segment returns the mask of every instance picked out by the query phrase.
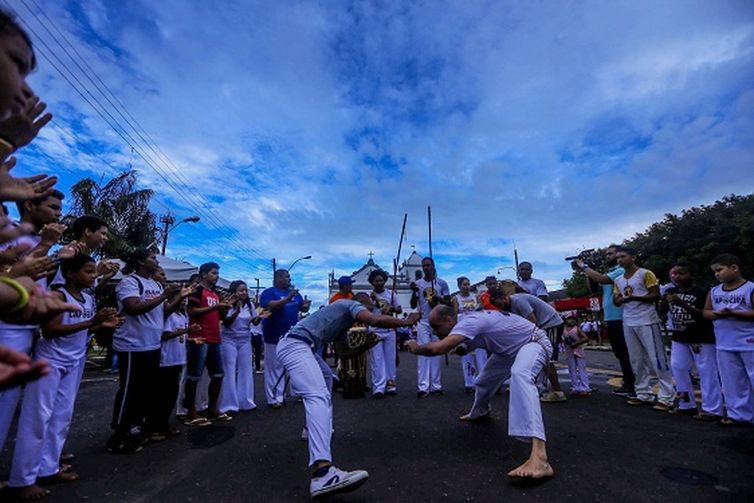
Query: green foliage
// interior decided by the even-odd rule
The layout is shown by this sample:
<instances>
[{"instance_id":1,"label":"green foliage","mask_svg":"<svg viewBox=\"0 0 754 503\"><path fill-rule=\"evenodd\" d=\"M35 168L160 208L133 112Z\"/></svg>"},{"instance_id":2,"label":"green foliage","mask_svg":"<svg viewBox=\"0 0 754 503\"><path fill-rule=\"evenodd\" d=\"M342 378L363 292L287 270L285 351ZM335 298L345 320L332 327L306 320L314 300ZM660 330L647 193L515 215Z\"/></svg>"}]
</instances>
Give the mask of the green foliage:
<instances>
[{"instance_id":1,"label":"green foliage","mask_svg":"<svg viewBox=\"0 0 754 503\"><path fill-rule=\"evenodd\" d=\"M744 275L754 274L754 254L750 253L754 240L754 193L746 196L730 195L708 206L693 207L685 210L679 215L667 214L663 220L652 225L645 231L627 240L626 244L635 248L640 252L641 265L653 271L663 280L667 280L668 270L678 261L690 262L698 267L697 282L709 286L714 284L715 280L709 268L710 260L721 253L732 253L742 259Z\"/></svg>"},{"instance_id":2,"label":"green foliage","mask_svg":"<svg viewBox=\"0 0 754 503\"><path fill-rule=\"evenodd\" d=\"M639 265L653 271L663 283L669 281L668 272L675 263L682 261L694 264L697 268L696 281L701 285L709 287L716 282L709 268L710 260L721 253L732 253L742 260L744 277L751 278L754 274L754 254L750 253L754 244L754 193L746 196L730 195L708 206L693 207L682 211L680 215L666 214L663 220L653 224L646 230L623 242L623 244L636 248L639 253ZM590 294L584 273L574 272L571 277L562 282L571 297L579 297ZM601 272L605 272L604 268L597 268Z\"/></svg>"},{"instance_id":3,"label":"green foliage","mask_svg":"<svg viewBox=\"0 0 754 503\"><path fill-rule=\"evenodd\" d=\"M70 226L77 217L84 215L97 215L109 224L109 239L106 245L97 254L103 258L121 258L135 248L146 247L155 241L158 231L154 214L149 209L149 203L153 194L151 189L136 190L136 171L129 171L123 173L101 186L89 177L80 181L71 188L73 202L71 212L61 220ZM70 241L73 236L67 235L63 241Z\"/></svg>"}]
</instances>

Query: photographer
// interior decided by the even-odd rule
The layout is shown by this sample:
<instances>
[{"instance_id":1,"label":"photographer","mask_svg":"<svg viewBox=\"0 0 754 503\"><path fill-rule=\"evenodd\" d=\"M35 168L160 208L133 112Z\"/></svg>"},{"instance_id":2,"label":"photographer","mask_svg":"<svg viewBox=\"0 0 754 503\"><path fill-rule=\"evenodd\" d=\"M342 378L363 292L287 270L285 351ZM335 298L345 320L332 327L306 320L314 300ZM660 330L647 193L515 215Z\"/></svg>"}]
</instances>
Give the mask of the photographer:
<instances>
[{"instance_id":1,"label":"photographer","mask_svg":"<svg viewBox=\"0 0 754 503\"><path fill-rule=\"evenodd\" d=\"M589 279L602 287L603 293L602 297L604 317L612 350L620 364L623 375L623 383L621 387L613 391L613 394L620 396L635 397L635 378L631 366L623 330L622 317L622 307L614 305L613 298L613 287L614 279L624 274L624 269L616 264L616 249L618 245L610 244L605 251L605 265L608 269L604 275L594 269L582 259L578 258L574 261L573 265L585 273Z\"/></svg>"}]
</instances>

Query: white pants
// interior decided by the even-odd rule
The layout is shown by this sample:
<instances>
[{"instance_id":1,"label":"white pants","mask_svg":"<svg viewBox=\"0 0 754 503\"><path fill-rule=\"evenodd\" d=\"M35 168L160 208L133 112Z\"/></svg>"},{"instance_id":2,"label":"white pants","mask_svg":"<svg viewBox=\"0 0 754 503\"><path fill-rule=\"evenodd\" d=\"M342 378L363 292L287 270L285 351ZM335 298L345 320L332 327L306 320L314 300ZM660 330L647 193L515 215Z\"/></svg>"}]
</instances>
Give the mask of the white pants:
<instances>
[{"instance_id":1,"label":"white pants","mask_svg":"<svg viewBox=\"0 0 754 503\"><path fill-rule=\"evenodd\" d=\"M700 352L695 354L692 350L692 344L673 341L671 349L671 364L672 372L675 383L679 409L696 409L696 404L692 382L689 373L696 364L699 375L702 398L702 411L712 414L722 415L722 399L720 383L718 372L716 347L714 343L699 344Z\"/></svg>"},{"instance_id":2,"label":"white pants","mask_svg":"<svg viewBox=\"0 0 754 503\"><path fill-rule=\"evenodd\" d=\"M482 348L478 348L473 351L465 355L461 359L461 367L464 379L464 387L474 387L477 378L486 364L488 357L486 350Z\"/></svg>"},{"instance_id":3,"label":"white pants","mask_svg":"<svg viewBox=\"0 0 754 503\"><path fill-rule=\"evenodd\" d=\"M717 349L717 356L719 373L728 417L737 421L754 423L754 351L732 351Z\"/></svg>"},{"instance_id":4,"label":"white pants","mask_svg":"<svg viewBox=\"0 0 754 503\"><path fill-rule=\"evenodd\" d=\"M304 342L284 336L277 345L277 358L289 376L291 389L295 394L303 399L306 418L306 427L308 431L309 467L317 461L324 461L331 462L332 408L331 392L332 376L332 371L319 355L314 354L311 348Z\"/></svg>"},{"instance_id":5,"label":"white pants","mask_svg":"<svg viewBox=\"0 0 754 503\"><path fill-rule=\"evenodd\" d=\"M636 326L628 326L624 324L624 334L631 364L635 377L635 390L638 398L643 401L654 401L650 380L650 374L653 370L659 379L660 388L657 401L667 405L672 405L674 394L671 372L667 360L665 348L662 342L660 324L655 324Z\"/></svg>"},{"instance_id":6,"label":"white pants","mask_svg":"<svg viewBox=\"0 0 754 503\"><path fill-rule=\"evenodd\" d=\"M224 377L220 395L219 408L221 412L245 410L251 410L257 407L254 401L254 387L252 369L252 361L251 340L250 336L246 337L223 336L221 344L222 348Z\"/></svg>"},{"instance_id":7,"label":"white pants","mask_svg":"<svg viewBox=\"0 0 754 503\"><path fill-rule=\"evenodd\" d=\"M569 354L567 358L569 373L571 380L571 390L574 392L590 392L591 390L589 382L586 359L573 354Z\"/></svg>"},{"instance_id":8,"label":"white pants","mask_svg":"<svg viewBox=\"0 0 754 503\"><path fill-rule=\"evenodd\" d=\"M208 391L210 379L206 366L203 371L202 375L197 384L195 399L195 407L197 411L205 411L208 407ZM183 404L185 397L185 386L187 375L187 370L184 364L179 387L179 396L176 411L176 415L185 415L187 411Z\"/></svg>"},{"instance_id":9,"label":"white pants","mask_svg":"<svg viewBox=\"0 0 754 503\"><path fill-rule=\"evenodd\" d=\"M372 393L385 393L386 385L388 380L394 379L395 373L396 343L395 331L392 330L388 331L378 331L377 335L383 339L371 349L368 354L372 388Z\"/></svg>"},{"instance_id":10,"label":"white pants","mask_svg":"<svg viewBox=\"0 0 754 503\"><path fill-rule=\"evenodd\" d=\"M545 432L536 380L549 361L551 353L551 344L543 334L540 340L527 343L514 356L505 356L498 354L491 355L476 382L474 403L470 412L471 419L489 414L491 407L490 401L502 382L510 377L510 395L508 415L508 435L528 442L532 437L546 441Z\"/></svg>"},{"instance_id":11,"label":"white pants","mask_svg":"<svg viewBox=\"0 0 754 503\"><path fill-rule=\"evenodd\" d=\"M7 435L12 423L18 403L22 394L22 389L19 385L8 389L0 391L0 451L2 451ZM6 329L0 330L0 344L22 353L30 354L33 341L34 329Z\"/></svg>"},{"instance_id":12,"label":"white pants","mask_svg":"<svg viewBox=\"0 0 754 503\"><path fill-rule=\"evenodd\" d=\"M278 358L277 351L277 344L265 343L264 356L265 354L264 367L264 373L265 395L268 404L283 403L284 399L285 383L282 377L284 372L284 367Z\"/></svg>"},{"instance_id":13,"label":"white pants","mask_svg":"<svg viewBox=\"0 0 754 503\"><path fill-rule=\"evenodd\" d=\"M82 358L80 362L66 366L51 362L49 374L37 380L27 384L21 411L9 482L10 487L23 487L33 485L39 477L45 477L58 474L60 458L70 426L73 415L75 401L83 373L85 362Z\"/></svg>"},{"instance_id":14,"label":"white pants","mask_svg":"<svg viewBox=\"0 0 754 503\"><path fill-rule=\"evenodd\" d=\"M441 377L441 369L442 357L438 356L429 357L425 356L417 356L418 391L427 392L442 390ZM426 344L432 341L438 341L439 339L436 335L432 334L428 321L422 320L417 326L417 342L421 345Z\"/></svg>"}]
</instances>

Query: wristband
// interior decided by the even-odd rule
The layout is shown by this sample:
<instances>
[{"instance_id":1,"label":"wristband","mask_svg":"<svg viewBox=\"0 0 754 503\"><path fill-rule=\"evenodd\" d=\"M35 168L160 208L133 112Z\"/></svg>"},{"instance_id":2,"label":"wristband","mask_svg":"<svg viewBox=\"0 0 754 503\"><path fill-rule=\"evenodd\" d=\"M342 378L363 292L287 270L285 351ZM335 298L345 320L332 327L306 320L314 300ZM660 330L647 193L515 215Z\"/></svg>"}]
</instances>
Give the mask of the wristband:
<instances>
[{"instance_id":1,"label":"wristband","mask_svg":"<svg viewBox=\"0 0 754 503\"><path fill-rule=\"evenodd\" d=\"M25 288L20 283L13 279L5 276L0 276L0 282L14 289L19 295L19 300L16 305L7 311L7 314L12 314L21 310L28 304L29 300L29 294Z\"/></svg>"},{"instance_id":2,"label":"wristband","mask_svg":"<svg viewBox=\"0 0 754 503\"><path fill-rule=\"evenodd\" d=\"M15 152L16 148L11 141L8 140L4 138L0 137L0 145L2 145L9 149L10 149L11 153Z\"/></svg>"}]
</instances>

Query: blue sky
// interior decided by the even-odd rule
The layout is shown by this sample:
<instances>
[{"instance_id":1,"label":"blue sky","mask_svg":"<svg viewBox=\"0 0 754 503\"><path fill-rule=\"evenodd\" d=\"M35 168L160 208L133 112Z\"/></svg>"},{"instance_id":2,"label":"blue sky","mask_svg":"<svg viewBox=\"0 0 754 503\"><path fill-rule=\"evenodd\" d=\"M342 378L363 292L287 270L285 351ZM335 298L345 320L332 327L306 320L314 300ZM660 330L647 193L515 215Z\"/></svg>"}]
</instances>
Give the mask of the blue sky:
<instances>
[{"instance_id":1,"label":"blue sky","mask_svg":"<svg viewBox=\"0 0 754 503\"><path fill-rule=\"evenodd\" d=\"M571 273L564 255L628 238L669 212L754 190L754 5L750 2L481 2L207 2L176 0L130 2L18 0L12 6L34 31L41 69L29 80L56 116L33 148L19 154L19 172L58 172L64 190L81 177L108 177L132 164L139 172L142 186L157 190L156 214L170 208L179 219L200 212L202 222L180 226L171 237L167 254L195 262L217 259L224 277L270 282L272 256L283 266L306 254L314 257L294 268L294 282L317 301L325 298L327 272L351 273L374 251L376 261L388 268L396 251L403 212L409 213L406 251L427 252L426 206L432 205L434 250L441 276L451 281L461 273L477 280L512 262L512 242L552 289ZM83 95L119 119L114 107L121 104L170 161L164 163L135 133L125 142L39 52L70 69L89 90ZM82 57L115 96L109 103L63 49ZM137 153L142 152L171 184Z\"/></svg>"}]
</instances>

